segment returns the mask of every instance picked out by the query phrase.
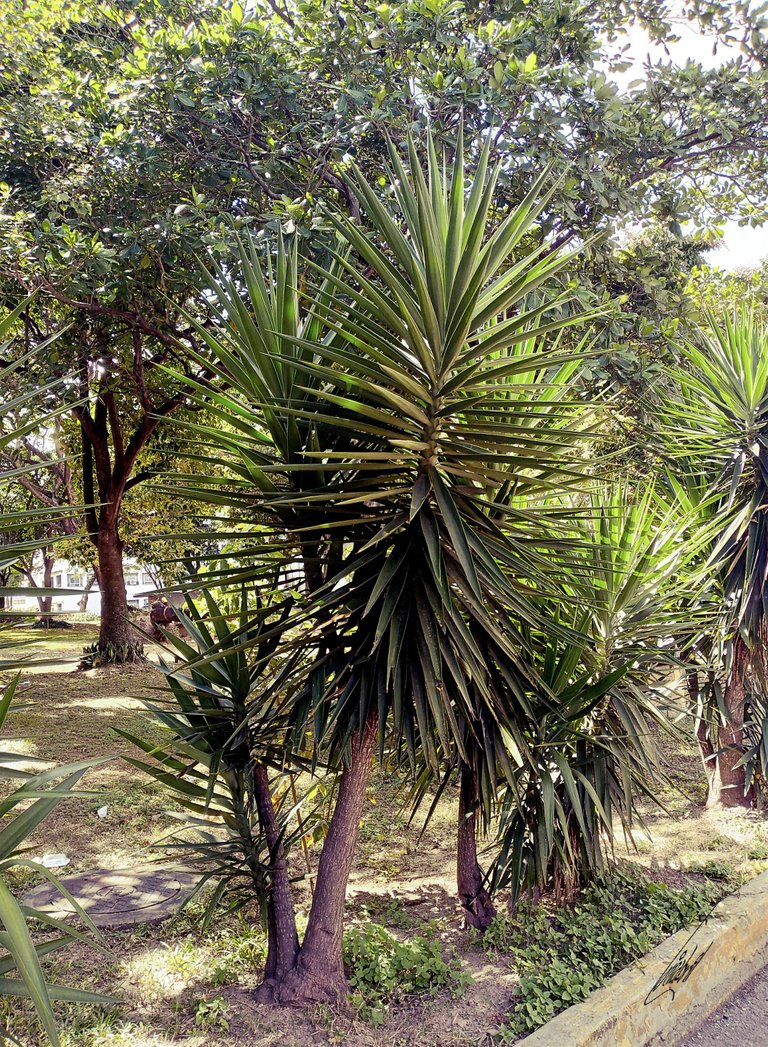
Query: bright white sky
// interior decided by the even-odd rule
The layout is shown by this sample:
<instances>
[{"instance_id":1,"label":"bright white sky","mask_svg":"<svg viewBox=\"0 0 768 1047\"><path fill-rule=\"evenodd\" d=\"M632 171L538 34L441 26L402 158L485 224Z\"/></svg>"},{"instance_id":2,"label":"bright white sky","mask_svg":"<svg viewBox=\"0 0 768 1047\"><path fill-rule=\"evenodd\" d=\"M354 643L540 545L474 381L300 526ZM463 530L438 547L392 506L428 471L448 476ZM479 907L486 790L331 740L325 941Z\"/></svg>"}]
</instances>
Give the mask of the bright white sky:
<instances>
[{"instance_id":1,"label":"bright white sky","mask_svg":"<svg viewBox=\"0 0 768 1047\"><path fill-rule=\"evenodd\" d=\"M628 34L631 48L627 55L634 60L634 68L620 74L614 73L613 77L621 83L627 83L642 76L642 66L649 54L653 62L669 57L678 64L684 64L688 58L700 62L706 67L713 67L727 60L729 56L728 50L719 45L716 56L712 54L713 40L701 34L687 22L682 21L674 27L681 40L667 44L668 56L660 45L652 45L644 31L637 27ZM731 221L725 225L723 246L707 254L707 262L728 270L755 265L768 256L768 226L756 228L739 226L737 222Z\"/></svg>"}]
</instances>

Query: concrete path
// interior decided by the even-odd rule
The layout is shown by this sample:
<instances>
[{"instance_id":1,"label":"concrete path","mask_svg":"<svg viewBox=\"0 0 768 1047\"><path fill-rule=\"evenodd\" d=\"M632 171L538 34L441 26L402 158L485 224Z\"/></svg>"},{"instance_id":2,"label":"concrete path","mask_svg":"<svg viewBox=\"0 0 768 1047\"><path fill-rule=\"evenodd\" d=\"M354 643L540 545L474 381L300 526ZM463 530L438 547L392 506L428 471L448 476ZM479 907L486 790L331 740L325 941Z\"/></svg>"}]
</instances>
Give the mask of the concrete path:
<instances>
[{"instance_id":1,"label":"concrete path","mask_svg":"<svg viewBox=\"0 0 768 1047\"><path fill-rule=\"evenodd\" d=\"M677 1043L674 1047L768 1047L768 966L751 978L695 1031Z\"/></svg>"}]
</instances>

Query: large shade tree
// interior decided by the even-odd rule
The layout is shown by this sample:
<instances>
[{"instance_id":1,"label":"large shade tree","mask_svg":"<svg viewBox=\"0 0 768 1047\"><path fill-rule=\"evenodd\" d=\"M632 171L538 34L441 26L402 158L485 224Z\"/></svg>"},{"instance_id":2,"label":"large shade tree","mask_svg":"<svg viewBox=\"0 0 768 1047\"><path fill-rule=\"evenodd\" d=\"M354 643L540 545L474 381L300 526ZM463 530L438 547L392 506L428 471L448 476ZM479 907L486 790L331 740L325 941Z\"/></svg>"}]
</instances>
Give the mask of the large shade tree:
<instances>
[{"instance_id":1,"label":"large shade tree","mask_svg":"<svg viewBox=\"0 0 768 1047\"><path fill-rule=\"evenodd\" d=\"M103 578L105 612L100 644L128 648L120 523L122 500L141 474L140 455L161 420L177 410L182 397L160 377L160 370L193 335L182 315L194 290L195 257L209 248L225 253L232 248L231 223L281 223L306 235L324 224L317 203L329 197L356 217L362 202L346 175L352 157L377 187L384 167L386 135L423 134L428 125L446 143L455 145L459 113L465 118L468 155L488 139L500 166L493 202L502 215L524 195L541 167L553 161L565 174L541 220L542 231L564 240L651 213L676 236L683 218L761 217L758 188L766 180L764 24L739 3L686 0L685 12L717 41L733 45L714 69L658 61L647 66L632 89L622 89L614 75L624 63L628 28L638 22L658 41L669 35L673 4L564 3L545 8L515 0L487 7L461 3L355 4L242 4L194 0L110 0L10 0L0 15L0 185L4 235L0 249L0 292L14 298L34 287L44 294L28 319L42 331L71 325L58 350L65 371L80 375L80 388L70 388L80 435L86 501L99 504L86 521ZM583 266L579 292L590 300L637 284L637 264L605 248ZM608 328L614 336L633 328L633 320L616 313Z\"/></svg>"}]
</instances>

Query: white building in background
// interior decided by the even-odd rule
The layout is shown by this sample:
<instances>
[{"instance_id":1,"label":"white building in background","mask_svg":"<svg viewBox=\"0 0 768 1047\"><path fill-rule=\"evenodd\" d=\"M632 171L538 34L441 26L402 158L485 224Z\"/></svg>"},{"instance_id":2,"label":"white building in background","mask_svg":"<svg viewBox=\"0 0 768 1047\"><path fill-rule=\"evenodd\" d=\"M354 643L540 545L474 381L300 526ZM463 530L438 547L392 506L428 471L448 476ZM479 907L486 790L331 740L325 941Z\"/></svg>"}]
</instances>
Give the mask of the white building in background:
<instances>
[{"instance_id":1,"label":"white building in background","mask_svg":"<svg viewBox=\"0 0 768 1047\"><path fill-rule=\"evenodd\" d=\"M53 572L53 588L73 590L69 594L52 597L52 613L85 611L94 614L99 614L101 610L101 596L98 584L95 580L89 585L94 574L64 560L55 560ZM148 607L153 600L152 594L157 584L149 571L127 558L123 563L128 605L137 608ZM11 610L37 612L38 606L33 587L21 578L17 584L29 588L29 595L18 595L8 599ZM33 576L38 586L43 587L42 571L36 570ZM80 606L85 597L85 608Z\"/></svg>"}]
</instances>

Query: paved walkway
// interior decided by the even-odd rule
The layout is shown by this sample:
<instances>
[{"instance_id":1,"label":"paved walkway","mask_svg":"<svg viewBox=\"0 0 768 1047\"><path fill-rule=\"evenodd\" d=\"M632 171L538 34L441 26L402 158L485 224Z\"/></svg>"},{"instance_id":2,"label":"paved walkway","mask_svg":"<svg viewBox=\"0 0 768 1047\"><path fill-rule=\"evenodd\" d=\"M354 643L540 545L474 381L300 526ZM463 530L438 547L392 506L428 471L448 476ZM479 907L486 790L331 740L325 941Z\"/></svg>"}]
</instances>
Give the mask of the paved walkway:
<instances>
[{"instance_id":1,"label":"paved walkway","mask_svg":"<svg viewBox=\"0 0 768 1047\"><path fill-rule=\"evenodd\" d=\"M675 1046L677 1047L768 1047L768 966L755 975L732 996L695 1031Z\"/></svg>"}]
</instances>

